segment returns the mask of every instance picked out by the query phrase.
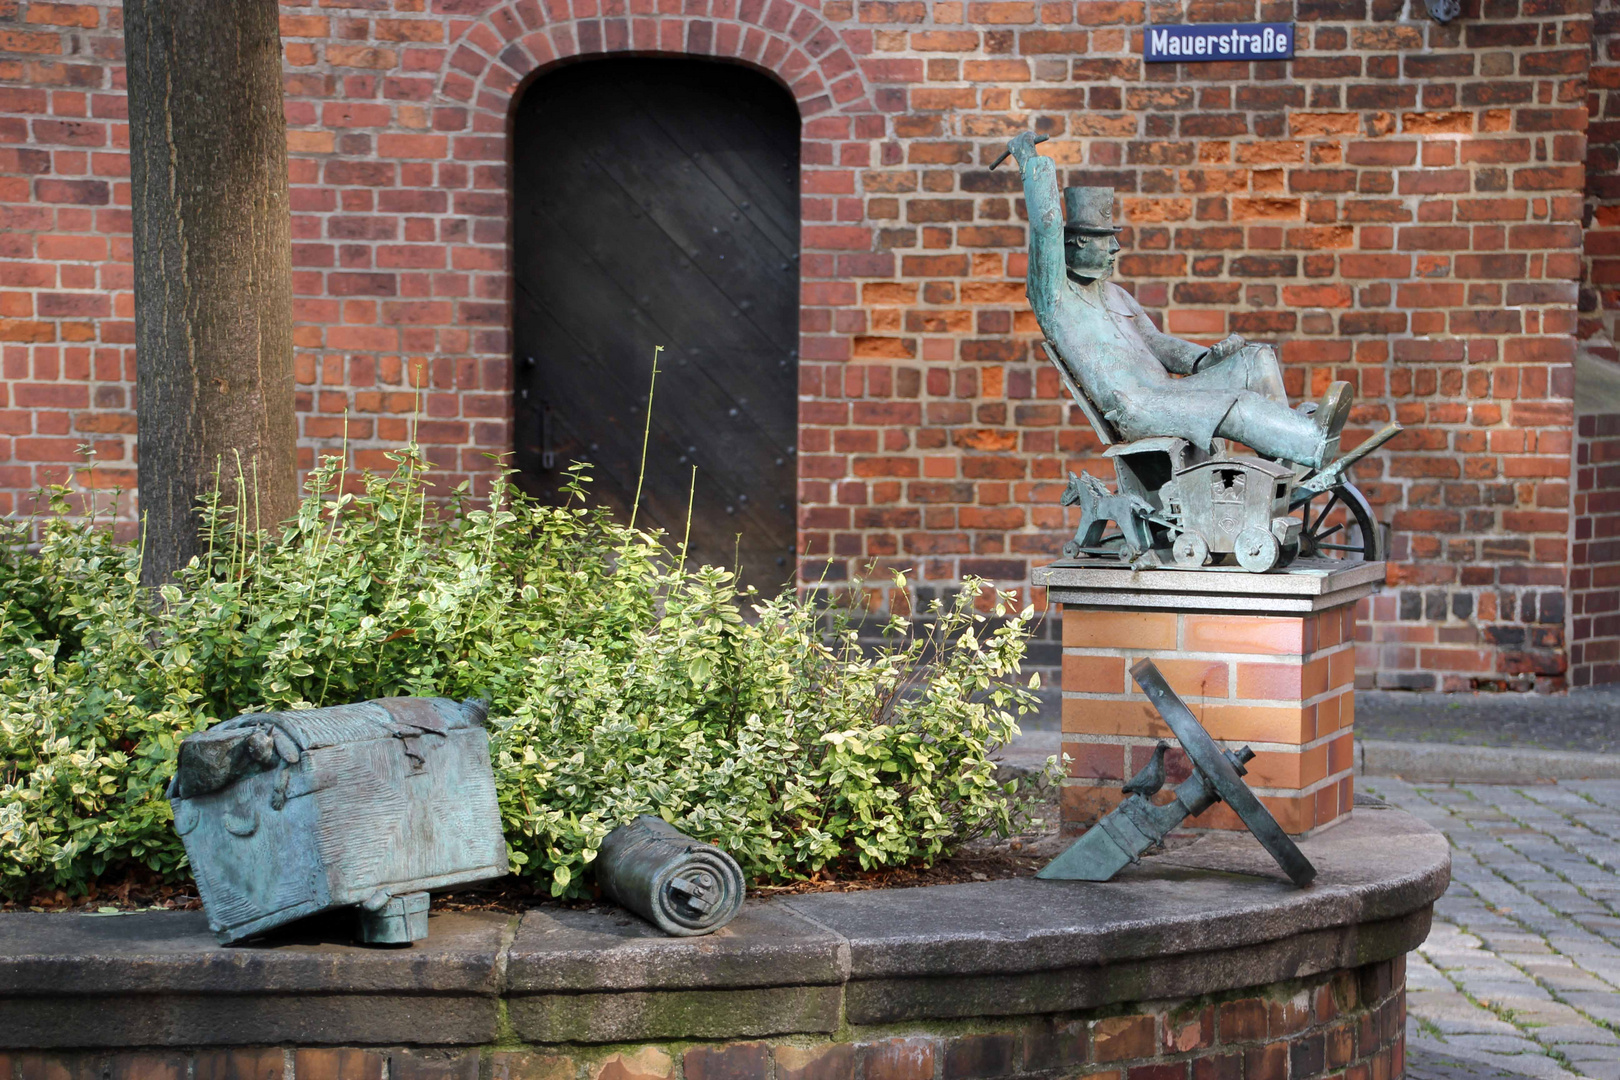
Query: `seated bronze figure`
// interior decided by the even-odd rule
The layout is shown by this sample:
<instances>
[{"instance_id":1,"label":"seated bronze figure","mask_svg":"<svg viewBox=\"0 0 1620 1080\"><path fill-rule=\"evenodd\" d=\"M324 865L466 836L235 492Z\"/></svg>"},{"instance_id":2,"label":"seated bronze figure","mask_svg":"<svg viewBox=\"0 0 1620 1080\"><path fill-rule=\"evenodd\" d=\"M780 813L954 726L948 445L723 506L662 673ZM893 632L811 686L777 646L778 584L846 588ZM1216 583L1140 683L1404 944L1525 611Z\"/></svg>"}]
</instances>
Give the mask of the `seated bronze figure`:
<instances>
[{"instance_id":1,"label":"seated bronze figure","mask_svg":"<svg viewBox=\"0 0 1620 1080\"><path fill-rule=\"evenodd\" d=\"M996 165L1011 155L1021 168L1030 224L1027 294L1045 337L1047 354L1104 443L1129 443L1109 448L1121 480L1119 494L1111 503L1093 478L1072 478L1064 503L1109 508L1087 513L1065 555L1116 553L1139 563L1158 564L1154 551L1172 554L1179 566L1203 565L1213 555L1233 553L1248 570L1285 565L1305 548L1308 555L1353 548L1362 558L1377 558L1376 529L1364 499L1342 480L1348 466L1399 432L1392 423L1344 456L1338 444L1354 398L1349 383L1334 381L1317 402L1290 407L1275 348L1232 335L1210 348L1160 332L1134 297L1109 280L1119 248L1111 187L1058 188L1054 163L1034 149L1045 137L1024 133L1014 138ZM1301 521L1285 515L1323 492L1332 496L1320 516L1324 523L1336 502L1348 508L1358 541L1334 544L1312 534L1310 509ZM1189 478L1178 490L1175 481L1196 468L1209 472L1208 482L1225 487L1210 497ZM1122 545L1106 552L1098 549L1108 519L1120 526ZM1249 446L1258 458L1224 456L1222 439ZM1114 516L1121 504L1136 507L1121 520Z\"/></svg>"}]
</instances>

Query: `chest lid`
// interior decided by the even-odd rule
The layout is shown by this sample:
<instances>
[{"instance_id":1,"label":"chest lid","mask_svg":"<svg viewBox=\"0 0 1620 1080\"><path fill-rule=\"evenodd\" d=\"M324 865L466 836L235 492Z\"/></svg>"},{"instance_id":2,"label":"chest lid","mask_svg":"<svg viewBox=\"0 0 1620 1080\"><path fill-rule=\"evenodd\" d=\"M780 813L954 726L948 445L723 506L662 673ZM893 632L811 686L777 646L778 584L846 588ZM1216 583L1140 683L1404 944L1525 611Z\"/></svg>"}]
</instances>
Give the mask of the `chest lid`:
<instances>
[{"instance_id":1,"label":"chest lid","mask_svg":"<svg viewBox=\"0 0 1620 1080\"><path fill-rule=\"evenodd\" d=\"M444 698L394 697L325 708L267 713L247 713L186 738L180 747L176 772L168 791L169 799L191 798L224 789L239 780L282 764L297 764L303 753L329 746L392 739L407 740L407 746L424 734L445 735L452 731L481 726L487 717L487 702L473 700L458 702Z\"/></svg>"}]
</instances>

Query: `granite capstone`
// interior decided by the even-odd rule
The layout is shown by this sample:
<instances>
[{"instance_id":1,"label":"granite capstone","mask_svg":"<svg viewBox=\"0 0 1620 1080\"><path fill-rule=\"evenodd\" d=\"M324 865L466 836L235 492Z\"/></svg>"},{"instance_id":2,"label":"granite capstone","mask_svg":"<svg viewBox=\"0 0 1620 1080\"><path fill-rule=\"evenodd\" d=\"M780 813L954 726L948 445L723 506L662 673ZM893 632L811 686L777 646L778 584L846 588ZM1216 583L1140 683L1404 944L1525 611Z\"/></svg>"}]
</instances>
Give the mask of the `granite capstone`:
<instances>
[{"instance_id":1,"label":"granite capstone","mask_svg":"<svg viewBox=\"0 0 1620 1080\"><path fill-rule=\"evenodd\" d=\"M497 961L511 916L491 913L439 913L430 918L434 936L407 949L368 948L352 944L353 915L347 912L311 919L264 936L248 947L222 947L213 941L203 912L148 912L114 915L70 915L22 912L0 914L0 1003L20 994L199 993L287 993L306 992L467 994L494 997L499 986Z\"/></svg>"},{"instance_id":2,"label":"granite capstone","mask_svg":"<svg viewBox=\"0 0 1620 1080\"><path fill-rule=\"evenodd\" d=\"M514 994L557 992L766 987L785 985L839 985L849 976L849 952L846 940L779 903L750 903L724 930L695 940L669 937L634 915L619 911L538 910L525 913L507 955L507 989Z\"/></svg>"},{"instance_id":3,"label":"granite capstone","mask_svg":"<svg viewBox=\"0 0 1620 1080\"><path fill-rule=\"evenodd\" d=\"M1372 593L1386 578L1386 565L1382 562L1361 563L1334 559L1299 559L1285 573L1251 574L1239 567L1192 569L1171 567L1135 570L1122 563L1097 563L1082 565L1051 564L1033 569L1032 584L1045 587L1051 603L1110 608L1195 610L1212 612L1298 614L1325 610L1354 602Z\"/></svg>"},{"instance_id":4,"label":"granite capstone","mask_svg":"<svg viewBox=\"0 0 1620 1080\"><path fill-rule=\"evenodd\" d=\"M834 1032L839 1029L843 987L801 985L725 990L683 990L514 996L509 1003L509 1016L514 1033L523 1041L538 1043L606 1043L639 1040L719 1039Z\"/></svg>"},{"instance_id":5,"label":"granite capstone","mask_svg":"<svg viewBox=\"0 0 1620 1080\"><path fill-rule=\"evenodd\" d=\"M1246 948L1180 954L1122 963L1037 971L1020 974L980 974L930 978L880 978L850 982L845 990L845 1014L852 1024L881 1024L922 1018L939 1019L1022 1015L1046 1011L1066 1012L1098 1008L1115 1002L1161 1000L1275 983L1344 968L1404 954L1424 942L1431 920L1426 910L1392 920L1302 933Z\"/></svg>"},{"instance_id":6,"label":"granite capstone","mask_svg":"<svg viewBox=\"0 0 1620 1080\"><path fill-rule=\"evenodd\" d=\"M496 997L403 993L155 993L96 995L35 995L22 998L0 998L0 1048L110 1048L188 1046L244 1046L268 1044L333 1045L477 1045L494 1041L500 1032Z\"/></svg>"}]
</instances>

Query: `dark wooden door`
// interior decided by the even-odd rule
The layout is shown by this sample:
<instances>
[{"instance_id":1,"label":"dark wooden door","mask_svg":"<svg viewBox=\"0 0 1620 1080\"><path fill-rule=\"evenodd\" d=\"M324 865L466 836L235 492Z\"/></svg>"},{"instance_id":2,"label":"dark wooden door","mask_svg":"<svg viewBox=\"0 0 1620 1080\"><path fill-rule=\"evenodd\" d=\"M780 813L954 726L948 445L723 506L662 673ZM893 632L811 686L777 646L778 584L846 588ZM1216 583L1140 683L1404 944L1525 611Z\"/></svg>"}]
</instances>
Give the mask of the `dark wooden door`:
<instances>
[{"instance_id":1,"label":"dark wooden door","mask_svg":"<svg viewBox=\"0 0 1620 1080\"><path fill-rule=\"evenodd\" d=\"M694 60L610 59L569 66L537 79L520 101L515 130L515 458L527 489L554 499L569 461L584 460L593 465L593 496L627 517L637 484L654 347L662 345L638 524L663 528L677 545L686 527L691 489L690 559L741 570L743 580L773 593L793 576L796 499L799 118L790 94L752 69Z\"/></svg>"}]
</instances>

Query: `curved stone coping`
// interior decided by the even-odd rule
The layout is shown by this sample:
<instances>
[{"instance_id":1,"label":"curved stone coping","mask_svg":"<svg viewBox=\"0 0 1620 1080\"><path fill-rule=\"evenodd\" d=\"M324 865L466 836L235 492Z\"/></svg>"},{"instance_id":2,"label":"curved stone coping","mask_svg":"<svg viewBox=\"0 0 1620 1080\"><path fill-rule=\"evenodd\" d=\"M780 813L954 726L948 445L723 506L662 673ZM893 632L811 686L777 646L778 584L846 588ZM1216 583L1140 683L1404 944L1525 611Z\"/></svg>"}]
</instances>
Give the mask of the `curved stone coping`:
<instances>
[{"instance_id":1,"label":"curved stone coping","mask_svg":"<svg viewBox=\"0 0 1620 1080\"><path fill-rule=\"evenodd\" d=\"M804 896L787 902L793 910L840 934L850 943L852 979L1006 973L1085 966L1184 953L1242 948L1308 931L1388 920L1433 904L1449 883L1449 846L1441 834L1401 811L1381 806L1359 806L1349 820L1299 843L1319 872L1310 888L1296 889L1254 838L1246 833L1205 833L1188 846L1148 859L1105 884L1020 879L922 889Z\"/></svg>"},{"instance_id":2,"label":"curved stone coping","mask_svg":"<svg viewBox=\"0 0 1620 1080\"><path fill-rule=\"evenodd\" d=\"M1393 808L1363 805L1349 820L1301 843L1320 873L1310 889L1295 890L1249 835L1215 833L1145 861L1106 884L1017 880L754 901L722 932L701 938L667 938L633 916L614 910L540 909L518 916L478 913L434 915L429 940L404 950L368 949L346 944L347 923L307 923L251 946L216 946L200 913L154 913L101 917L21 913L0 915L0 1047L392 1043L477 1044L497 1038L503 998L513 1033L531 1042L612 1042L654 1038L724 1038L838 1030L842 1024L1059 1011L1244 988L1389 959L1415 947L1427 933L1431 907L1449 881L1448 847L1441 834Z\"/></svg>"}]
</instances>

